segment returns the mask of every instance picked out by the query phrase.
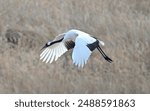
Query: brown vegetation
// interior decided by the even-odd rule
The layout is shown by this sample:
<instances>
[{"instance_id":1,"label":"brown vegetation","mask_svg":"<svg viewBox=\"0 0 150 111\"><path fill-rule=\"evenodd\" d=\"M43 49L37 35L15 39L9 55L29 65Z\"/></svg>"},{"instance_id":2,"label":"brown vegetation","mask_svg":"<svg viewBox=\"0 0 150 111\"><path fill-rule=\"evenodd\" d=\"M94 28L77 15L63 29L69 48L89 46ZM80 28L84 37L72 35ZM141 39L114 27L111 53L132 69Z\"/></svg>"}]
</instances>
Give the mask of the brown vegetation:
<instances>
[{"instance_id":1,"label":"brown vegetation","mask_svg":"<svg viewBox=\"0 0 150 111\"><path fill-rule=\"evenodd\" d=\"M150 93L150 0L0 0L0 93ZM67 53L51 64L46 64L39 60L40 49L48 40L53 39L56 35L73 28L76 28L87 32L97 37L105 42L105 46L103 48L106 52L114 61L112 64L106 62L98 52L99 51L94 51L87 64L84 68L80 70L72 64L71 55L71 51Z\"/></svg>"}]
</instances>

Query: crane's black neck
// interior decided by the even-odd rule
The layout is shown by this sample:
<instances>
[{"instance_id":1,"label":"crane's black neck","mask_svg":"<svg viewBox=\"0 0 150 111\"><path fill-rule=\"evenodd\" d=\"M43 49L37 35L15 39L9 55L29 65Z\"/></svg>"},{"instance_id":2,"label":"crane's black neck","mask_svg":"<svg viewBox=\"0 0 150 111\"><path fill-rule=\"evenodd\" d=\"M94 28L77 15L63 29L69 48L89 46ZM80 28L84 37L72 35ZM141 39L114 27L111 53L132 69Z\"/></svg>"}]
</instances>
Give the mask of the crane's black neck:
<instances>
[{"instance_id":1,"label":"crane's black neck","mask_svg":"<svg viewBox=\"0 0 150 111\"><path fill-rule=\"evenodd\" d=\"M61 39L54 41L51 42L50 45L45 44L48 46L46 47L53 45L53 44L61 42L64 38L61 38Z\"/></svg>"}]
</instances>

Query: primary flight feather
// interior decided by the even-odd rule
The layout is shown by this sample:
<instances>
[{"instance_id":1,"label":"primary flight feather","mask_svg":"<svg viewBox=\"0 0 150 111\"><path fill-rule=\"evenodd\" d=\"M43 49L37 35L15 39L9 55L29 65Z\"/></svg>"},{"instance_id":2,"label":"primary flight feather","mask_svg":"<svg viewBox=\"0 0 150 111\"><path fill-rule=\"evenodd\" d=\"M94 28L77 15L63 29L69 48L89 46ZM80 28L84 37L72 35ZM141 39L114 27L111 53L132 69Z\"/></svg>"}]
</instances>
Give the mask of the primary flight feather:
<instances>
[{"instance_id":1,"label":"primary flight feather","mask_svg":"<svg viewBox=\"0 0 150 111\"><path fill-rule=\"evenodd\" d=\"M104 42L97 39L98 38L93 37L90 35L82 31L74 29L70 30L65 33L59 35L52 41L47 42L43 48L40 50L43 50L41 54L40 55L40 59L47 63L52 63L55 59L55 61L62 55L66 52L71 49L73 49L72 57L73 61L74 64L79 67L82 67L87 63L88 59L93 51L96 49L100 52L106 61L111 62L113 61L104 53L104 52L101 47L101 44L103 47L104 43Z\"/></svg>"}]
</instances>

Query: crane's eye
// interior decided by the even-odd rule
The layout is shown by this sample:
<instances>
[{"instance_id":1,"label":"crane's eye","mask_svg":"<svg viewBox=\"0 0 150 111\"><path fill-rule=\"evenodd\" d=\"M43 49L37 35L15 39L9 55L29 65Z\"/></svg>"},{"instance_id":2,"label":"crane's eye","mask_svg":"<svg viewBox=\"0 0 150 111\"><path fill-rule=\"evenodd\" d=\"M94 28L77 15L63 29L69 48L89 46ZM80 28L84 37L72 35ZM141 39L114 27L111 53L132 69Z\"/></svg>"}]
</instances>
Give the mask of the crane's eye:
<instances>
[{"instance_id":1,"label":"crane's eye","mask_svg":"<svg viewBox=\"0 0 150 111\"><path fill-rule=\"evenodd\" d=\"M48 42L47 45L49 46L51 43L52 42Z\"/></svg>"}]
</instances>

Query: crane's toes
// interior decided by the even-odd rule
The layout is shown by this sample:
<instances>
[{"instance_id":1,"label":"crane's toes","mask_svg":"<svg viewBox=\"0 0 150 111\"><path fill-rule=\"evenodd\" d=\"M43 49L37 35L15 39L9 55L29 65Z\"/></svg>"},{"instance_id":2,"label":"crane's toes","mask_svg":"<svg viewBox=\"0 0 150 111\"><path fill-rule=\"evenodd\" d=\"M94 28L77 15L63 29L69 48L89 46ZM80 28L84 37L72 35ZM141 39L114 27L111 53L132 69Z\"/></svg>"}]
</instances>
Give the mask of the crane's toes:
<instances>
[{"instance_id":1,"label":"crane's toes","mask_svg":"<svg viewBox=\"0 0 150 111\"><path fill-rule=\"evenodd\" d=\"M106 56L105 59L106 60L111 63L112 62L113 62L111 58L110 60L110 58Z\"/></svg>"}]
</instances>

